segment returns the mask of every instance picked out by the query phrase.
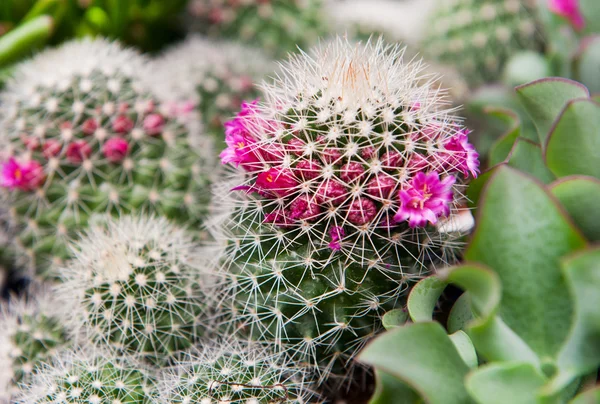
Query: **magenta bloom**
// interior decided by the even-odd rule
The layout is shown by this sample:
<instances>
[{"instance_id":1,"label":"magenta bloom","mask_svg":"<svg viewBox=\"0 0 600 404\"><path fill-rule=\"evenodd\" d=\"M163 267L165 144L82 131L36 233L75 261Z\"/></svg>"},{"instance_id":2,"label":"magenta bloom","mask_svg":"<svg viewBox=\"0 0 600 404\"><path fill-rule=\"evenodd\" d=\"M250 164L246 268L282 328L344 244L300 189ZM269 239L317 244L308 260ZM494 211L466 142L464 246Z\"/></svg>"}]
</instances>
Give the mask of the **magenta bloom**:
<instances>
[{"instance_id":1,"label":"magenta bloom","mask_svg":"<svg viewBox=\"0 0 600 404\"><path fill-rule=\"evenodd\" d=\"M439 217L449 215L450 211L449 205L453 198L452 187L455 181L455 177L449 176L440 181L438 173L434 172L426 174L420 171L410 182L408 188L399 191L399 195L401 206L399 210L393 218L398 222L409 220L409 227L424 227L427 223L436 224Z\"/></svg>"},{"instance_id":2,"label":"magenta bloom","mask_svg":"<svg viewBox=\"0 0 600 404\"><path fill-rule=\"evenodd\" d=\"M237 167L241 165L245 169L249 171L254 171L260 169L262 165L257 143L257 139L252 132L252 123L250 117L257 113L255 106L256 101L251 104L245 103L242 104L242 109L234 119L225 123L225 140L228 147L220 153L222 164L232 163Z\"/></svg>"},{"instance_id":3,"label":"magenta bloom","mask_svg":"<svg viewBox=\"0 0 600 404\"><path fill-rule=\"evenodd\" d=\"M330 238L331 236L331 241L328 245L330 249L337 251L341 250L341 241L345 235L345 232L342 226L334 226L330 228L329 232Z\"/></svg>"},{"instance_id":4,"label":"magenta bloom","mask_svg":"<svg viewBox=\"0 0 600 404\"><path fill-rule=\"evenodd\" d=\"M476 151L474 146L468 142L468 132L464 131L461 131L446 142L444 146L446 150L450 152L447 158L447 164L453 169L462 172L465 177L468 177L469 172L474 179L479 175L479 167L478 154Z\"/></svg>"},{"instance_id":5,"label":"magenta bloom","mask_svg":"<svg viewBox=\"0 0 600 404\"><path fill-rule=\"evenodd\" d=\"M574 28L578 30L582 30L585 26L585 21L580 9L579 0L548 0L548 5L550 10L554 13L567 19Z\"/></svg>"},{"instance_id":6,"label":"magenta bloom","mask_svg":"<svg viewBox=\"0 0 600 404\"><path fill-rule=\"evenodd\" d=\"M9 161L1 165L0 170L0 186L11 189L18 189L26 191L30 191L36 189L45 180L45 176L42 165L33 159L24 163L20 163L15 159L10 157Z\"/></svg>"},{"instance_id":7,"label":"magenta bloom","mask_svg":"<svg viewBox=\"0 0 600 404\"><path fill-rule=\"evenodd\" d=\"M268 170L257 175L256 186L263 190L271 193L278 197L284 197L293 192L298 183L289 170L281 168L271 168Z\"/></svg>"},{"instance_id":8,"label":"magenta bloom","mask_svg":"<svg viewBox=\"0 0 600 404\"><path fill-rule=\"evenodd\" d=\"M150 114L144 119L143 126L144 129L147 134L152 136L160 134L163 130L165 121L163 117L159 114Z\"/></svg>"},{"instance_id":9,"label":"magenta bloom","mask_svg":"<svg viewBox=\"0 0 600 404\"><path fill-rule=\"evenodd\" d=\"M125 157L129 149L129 145L127 141L119 137L113 137L105 142L102 148L103 153L106 158L111 162L116 163L121 162Z\"/></svg>"}]
</instances>

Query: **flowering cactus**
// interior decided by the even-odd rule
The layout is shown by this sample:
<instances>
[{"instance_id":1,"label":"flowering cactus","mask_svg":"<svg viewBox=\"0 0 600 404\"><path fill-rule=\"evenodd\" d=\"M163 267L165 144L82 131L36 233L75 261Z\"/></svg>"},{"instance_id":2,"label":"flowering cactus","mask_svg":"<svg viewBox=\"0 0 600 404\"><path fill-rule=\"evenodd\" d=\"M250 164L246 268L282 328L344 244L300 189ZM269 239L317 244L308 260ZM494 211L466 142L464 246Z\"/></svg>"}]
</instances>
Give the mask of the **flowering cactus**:
<instances>
[{"instance_id":1,"label":"flowering cactus","mask_svg":"<svg viewBox=\"0 0 600 404\"><path fill-rule=\"evenodd\" d=\"M539 50L544 42L540 32L540 26L535 14L535 0L446 0L438 1L439 5L431 16L430 30L423 42L422 48L428 57L456 68L467 78L472 86L476 86L500 79L503 67L510 57L521 50Z\"/></svg>"},{"instance_id":2,"label":"flowering cactus","mask_svg":"<svg viewBox=\"0 0 600 404\"><path fill-rule=\"evenodd\" d=\"M195 252L196 245L185 231L172 225L165 218L134 218L126 216L117 221L109 220L102 224L89 229L84 237L76 244L74 257L66 268L61 269L62 284L57 286L58 294L62 296L71 314L70 328L77 335L85 335L87 339L95 343L139 356L153 363L162 364L181 351L193 345L204 330L206 323L208 298L204 295L199 260Z\"/></svg>"},{"instance_id":3,"label":"flowering cactus","mask_svg":"<svg viewBox=\"0 0 600 404\"><path fill-rule=\"evenodd\" d=\"M259 93L254 83L272 71L271 63L261 51L229 42L215 42L193 35L182 44L169 50L155 63L157 80L156 90L166 99L180 102L173 104L185 107L197 107L207 128L221 139L223 122L235 114L241 101L258 97Z\"/></svg>"},{"instance_id":4,"label":"flowering cactus","mask_svg":"<svg viewBox=\"0 0 600 404\"><path fill-rule=\"evenodd\" d=\"M548 0L548 6L551 11L556 14L566 18L573 27L578 30L582 30L585 26L585 20L580 8L579 0Z\"/></svg>"},{"instance_id":5,"label":"flowering cactus","mask_svg":"<svg viewBox=\"0 0 600 404\"><path fill-rule=\"evenodd\" d=\"M436 264L452 261L455 236L440 233L435 226L447 221L462 200L463 178L478 175L477 153L467 141L467 132L446 107L445 97L432 80L420 85L421 63L404 62L402 48L384 45L383 40L356 45L340 39L315 50L313 58L305 54L292 57L283 67L283 75L272 84L265 85L266 101L243 104L240 114L226 125L227 149L221 153L222 162L237 167L238 176L221 187L235 190L218 198L223 208L208 224L217 239L226 245L222 259L232 300L233 323L256 338L276 341L299 361L320 365L323 376L341 373L358 349L380 330L380 313L402 303L402 292L416 278Z\"/></svg>"},{"instance_id":6,"label":"flowering cactus","mask_svg":"<svg viewBox=\"0 0 600 404\"><path fill-rule=\"evenodd\" d=\"M297 50L298 46L307 46L316 42L320 34L325 32L324 23L320 17L322 13L320 0L251 0L245 1L213 0L191 0L189 7L189 11L199 29L212 36L229 38L257 45L275 54L284 55L288 52Z\"/></svg>"},{"instance_id":7,"label":"flowering cactus","mask_svg":"<svg viewBox=\"0 0 600 404\"><path fill-rule=\"evenodd\" d=\"M68 403L77 404L142 404L149 403L151 395L149 387L152 380L139 364L127 357L115 357L101 350L86 348L63 352L51 361L39 367L31 381L21 386L14 402L18 404Z\"/></svg>"},{"instance_id":8,"label":"flowering cactus","mask_svg":"<svg viewBox=\"0 0 600 404\"><path fill-rule=\"evenodd\" d=\"M0 190L8 194L12 222L21 229L17 244L27 255L30 264L43 272L53 260L58 263L69 256L65 243L78 231L85 228L91 215L97 213L123 214L132 211L156 212L182 223L197 223L203 211L207 197L203 187L209 182L206 166L211 164L211 142L162 110L159 99L144 89L145 59L134 52L103 40L85 40L66 44L58 49L47 51L17 68L16 76L2 95L3 108L0 119L4 156L0 156Z\"/></svg>"},{"instance_id":9,"label":"flowering cactus","mask_svg":"<svg viewBox=\"0 0 600 404\"><path fill-rule=\"evenodd\" d=\"M165 372L160 387L160 396L156 403L171 403L176 404L209 402L239 404L277 403L287 404L307 402L310 395L303 385L303 373L299 368L295 368L279 354L274 354L269 347L240 341L219 341L211 343L203 344L199 353L190 355Z\"/></svg>"},{"instance_id":10,"label":"flowering cactus","mask_svg":"<svg viewBox=\"0 0 600 404\"><path fill-rule=\"evenodd\" d=\"M8 401L14 393L18 384L29 380L35 367L52 356L57 348L61 348L66 344L67 334L64 324L64 320L59 313L59 307L56 299L46 288L35 288L31 292L31 297L12 301L4 306L0 314L0 402Z\"/></svg>"}]
</instances>

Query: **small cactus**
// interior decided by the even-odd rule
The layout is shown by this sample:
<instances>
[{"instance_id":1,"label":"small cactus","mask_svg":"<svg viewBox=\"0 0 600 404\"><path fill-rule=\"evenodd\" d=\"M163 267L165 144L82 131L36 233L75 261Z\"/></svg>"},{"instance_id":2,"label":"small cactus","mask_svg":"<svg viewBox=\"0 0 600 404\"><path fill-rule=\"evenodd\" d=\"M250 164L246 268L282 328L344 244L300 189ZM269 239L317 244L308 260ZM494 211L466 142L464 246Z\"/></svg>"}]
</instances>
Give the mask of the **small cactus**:
<instances>
[{"instance_id":1,"label":"small cactus","mask_svg":"<svg viewBox=\"0 0 600 404\"><path fill-rule=\"evenodd\" d=\"M116 351L139 356L155 364L164 364L181 351L191 347L203 332L206 325L208 299L203 292L205 279L202 275L193 240L183 230L172 225L164 218L134 218L126 216L117 221L109 220L101 225L90 228L82 239L76 243L74 257L66 268L61 268L61 279L63 283L57 286L58 293L72 311L70 328L77 335L81 334L94 343L109 347Z\"/></svg>"},{"instance_id":2,"label":"small cactus","mask_svg":"<svg viewBox=\"0 0 600 404\"><path fill-rule=\"evenodd\" d=\"M14 298L10 302L5 304L0 312L0 402L8 401L18 385L29 380L35 367L49 358L59 349L64 347L67 343L67 332L56 299L48 289L40 287L34 287L30 292L32 296L19 299Z\"/></svg>"},{"instance_id":3,"label":"small cactus","mask_svg":"<svg viewBox=\"0 0 600 404\"><path fill-rule=\"evenodd\" d=\"M151 395L150 388L152 380L142 366L129 357L116 357L107 352L91 348L80 348L62 352L50 361L38 367L31 381L22 385L16 396L15 404L24 404L67 403L76 404L149 404Z\"/></svg>"},{"instance_id":4,"label":"small cactus","mask_svg":"<svg viewBox=\"0 0 600 404\"><path fill-rule=\"evenodd\" d=\"M170 403L174 404L201 403L259 404L279 404L306 403L311 394L303 386L303 372L297 368L292 367L289 361L283 360L283 355L273 353L271 347L240 341L219 341L203 344L199 353L191 354L164 373L160 386L160 396L155 404Z\"/></svg>"},{"instance_id":5,"label":"small cactus","mask_svg":"<svg viewBox=\"0 0 600 404\"><path fill-rule=\"evenodd\" d=\"M541 27L536 15L535 0L438 0L438 6L430 18L429 31L422 45L425 55L431 58L454 68L467 78L473 87L501 79L504 66L510 57L522 50L540 50L543 45L543 37L540 31Z\"/></svg>"},{"instance_id":6,"label":"small cactus","mask_svg":"<svg viewBox=\"0 0 600 404\"><path fill-rule=\"evenodd\" d=\"M208 40L199 36L192 36L183 43L164 53L160 59L155 62L157 82L156 89L164 99L180 101L174 105L184 105L186 101L199 110L206 128L219 139L223 140L223 122L235 114L242 100L258 98L260 93L254 84L273 70L272 62L259 50L228 42Z\"/></svg>"},{"instance_id":7,"label":"small cactus","mask_svg":"<svg viewBox=\"0 0 600 404\"><path fill-rule=\"evenodd\" d=\"M325 33L325 25L321 17L323 13L320 0L259 0L237 1L233 2L228 0L191 0L189 10L195 25L203 32L211 36L227 38L252 44L263 48L273 54L282 56L289 52L295 52L298 46L302 47L309 46L315 43L320 35Z\"/></svg>"},{"instance_id":8,"label":"small cactus","mask_svg":"<svg viewBox=\"0 0 600 404\"><path fill-rule=\"evenodd\" d=\"M381 329L380 314L403 303L403 291L431 267L453 261L458 236L442 233L436 227L447 220L463 200L464 178L478 175L477 153L468 142L467 132L447 107L445 96L432 79L423 81L421 63L403 61L403 49L379 41L355 44L341 38L315 50L314 58L306 54L294 56L282 66L283 75L272 84L264 85L266 102L246 104L236 119L226 125L227 149L221 153L222 162L239 167L232 180L215 187L221 210L208 222L215 239L224 243L223 272L230 280L227 289L232 299L232 323L261 340L276 340L298 361L319 365L324 378L332 372L341 376L358 349Z\"/></svg>"},{"instance_id":9,"label":"small cactus","mask_svg":"<svg viewBox=\"0 0 600 404\"><path fill-rule=\"evenodd\" d=\"M20 230L17 244L31 266L44 273L52 262L59 264L70 256L66 244L79 231L85 228L93 213L123 214L132 211L156 212L181 223L197 223L205 209L212 156L212 141L191 130L179 120L166 114L161 108L161 101L146 89L146 60L135 52L100 39L94 40L87 39L66 44L57 49L47 51L18 67L13 80L1 96L3 107L0 117L0 144L4 145L1 158L0 191L8 194L11 220Z\"/></svg>"}]
</instances>

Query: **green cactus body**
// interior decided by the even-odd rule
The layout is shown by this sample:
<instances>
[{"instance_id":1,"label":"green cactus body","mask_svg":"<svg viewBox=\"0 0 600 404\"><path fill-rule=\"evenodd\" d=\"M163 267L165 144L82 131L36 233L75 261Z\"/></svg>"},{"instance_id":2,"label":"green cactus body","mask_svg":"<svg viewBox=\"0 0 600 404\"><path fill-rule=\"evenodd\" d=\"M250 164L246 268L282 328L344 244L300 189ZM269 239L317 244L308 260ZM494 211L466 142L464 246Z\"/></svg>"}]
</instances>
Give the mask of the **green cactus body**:
<instances>
[{"instance_id":1,"label":"green cactus body","mask_svg":"<svg viewBox=\"0 0 600 404\"><path fill-rule=\"evenodd\" d=\"M111 357L108 353L101 351L66 351L57 356L50 362L39 367L31 381L23 385L15 401L18 404L36 404L66 402L77 404L142 404L149 403L151 395L148 388L151 380L143 369L132 360L126 357Z\"/></svg>"},{"instance_id":2,"label":"green cactus body","mask_svg":"<svg viewBox=\"0 0 600 404\"><path fill-rule=\"evenodd\" d=\"M324 23L321 17L323 13L320 0L253 0L241 2L232 2L225 0L193 0L189 6L190 13L201 31L211 36L229 38L259 46L278 56L283 56L288 52L295 52L298 46L303 47L316 43L318 37L326 32Z\"/></svg>"},{"instance_id":3,"label":"green cactus body","mask_svg":"<svg viewBox=\"0 0 600 404\"><path fill-rule=\"evenodd\" d=\"M540 50L543 45L543 38L540 32L541 27L537 19L535 1L505 0L439 0L439 5L431 17L430 31L422 45L425 54L431 58L454 68L467 78L471 86L475 87L483 84L501 80L504 66L511 56L522 50Z\"/></svg>"},{"instance_id":4,"label":"green cactus body","mask_svg":"<svg viewBox=\"0 0 600 404\"><path fill-rule=\"evenodd\" d=\"M11 220L20 228L18 243L21 251L26 252L32 267L43 273L51 262L59 263L70 255L66 244L76 233L85 228L95 213L121 214L140 211L163 215L179 223L198 224L207 203L208 165L211 160L211 142L207 139L196 139L183 123L162 109L159 101L142 86L139 71L144 69L143 59L135 53L121 49L118 45L98 40L71 43L42 55L22 66L20 74L2 96L6 111L2 117L3 139L10 153L4 158L5 168L12 163L16 167L13 173L17 179L25 177L25 182L8 187ZM66 63L81 63L83 58L97 59L97 65L83 67L66 75L59 69ZM39 65L42 77L31 84L28 80Z\"/></svg>"},{"instance_id":5,"label":"green cactus body","mask_svg":"<svg viewBox=\"0 0 600 404\"><path fill-rule=\"evenodd\" d=\"M229 123L228 147L220 157L244 173L215 189L224 211L208 222L215 238L224 244L223 269L232 303L232 323L241 331L261 340L275 340L300 362L318 366L324 379L332 375L345 376L357 351L382 329L381 314L404 303L404 291L417 279L437 265L452 262L459 235L441 232L437 226L458 210L464 188L464 177L477 174L477 154L467 140L467 133L445 107L444 98L433 81L423 81L421 64L403 61L404 50L379 41L356 45L340 38L309 53L296 56L282 67L283 76L265 87L265 103L244 104L237 118ZM437 201L425 218L418 213L432 198ZM406 211L415 208L416 217Z\"/></svg>"},{"instance_id":6,"label":"green cactus body","mask_svg":"<svg viewBox=\"0 0 600 404\"><path fill-rule=\"evenodd\" d=\"M154 219L123 217L117 222L109 221L103 226L93 228L76 245L78 251L68 267L61 270L62 284L58 286L60 295L65 297L65 307L71 307L73 315L71 329L77 334L86 335L93 343L140 357L154 364L165 364L177 354L193 345L203 333L206 325L208 298L204 295L200 277L201 270L194 255L195 244L185 232L168 223L164 218Z\"/></svg>"},{"instance_id":7,"label":"green cactus body","mask_svg":"<svg viewBox=\"0 0 600 404\"><path fill-rule=\"evenodd\" d=\"M186 101L197 108L207 130L222 142L224 138L223 133L223 123L236 113L242 100L257 99L260 94L255 84L273 71L273 64L262 51L230 42L208 40L198 36L192 36L183 43L164 53L160 59L155 62L156 73L160 78L157 84L157 90L163 98L179 102L182 106Z\"/></svg>"},{"instance_id":8,"label":"green cactus body","mask_svg":"<svg viewBox=\"0 0 600 404\"><path fill-rule=\"evenodd\" d=\"M282 360L282 355L272 353L270 347L238 341L226 342L206 342L199 353L188 355L183 361L179 362L164 374L160 390L160 398L155 404L170 403L176 404L209 402L239 404L264 404L279 403L284 404L305 403L310 394L304 388L302 374L299 368L290 366L289 362Z\"/></svg>"},{"instance_id":9,"label":"green cactus body","mask_svg":"<svg viewBox=\"0 0 600 404\"><path fill-rule=\"evenodd\" d=\"M59 311L55 300L47 290L38 290L34 288L32 298L11 301L0 315L0 363L2 364L0 372L0 385L1 389L0 398L8 400L19 384L29 381L35 367L46 361L58 350L64 348L68 341L67 332L62 319L57 313ZM2 394L8 394L7 398Z\"/></svg>"}]
</instances>

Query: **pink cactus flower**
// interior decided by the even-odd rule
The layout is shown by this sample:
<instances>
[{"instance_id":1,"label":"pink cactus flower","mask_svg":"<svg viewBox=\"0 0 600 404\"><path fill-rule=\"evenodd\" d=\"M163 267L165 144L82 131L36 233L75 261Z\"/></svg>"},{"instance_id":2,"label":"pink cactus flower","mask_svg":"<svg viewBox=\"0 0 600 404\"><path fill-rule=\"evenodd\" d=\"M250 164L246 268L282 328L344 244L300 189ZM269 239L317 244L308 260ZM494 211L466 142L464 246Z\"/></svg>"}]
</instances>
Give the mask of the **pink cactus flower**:
<instances>
[{"instance_id":1,"label":"pink cactus flower","mask_svg":"<svg viewBox=\"0 0 600 404\"><path fill-rule=\"evenodd\" d=\"M300 160L296 165L294 171L299 179L309 180L317 178L321 174L322 166L318 163L314 161L310 160Z\"/></svg>"},{"instance_id":2,"label":"pink cactus flower","mask_svg":"<svg viewBox=\"0 0 600 404\"><path fill-rule=\"evenodd\" d=\"M344 231L343 227L339 226L332 226L329 231L329 235L331 238L331 242L328 244L329 248L335 251L339 251L341 248L341 241L345 235L345 231Z\"/></svg>"},{"instance_id":3,"label":"pink cactus flower","mask_svg":"<svg viewBox=\"0 0 600 404\"><path fill-rule=\"evenodd\" d=\"M121 134L125 134L131 132L134 126L134 122L131 119L124 115L120 115L113 121L112 126L114 132Z\"/></svg>"},{"instance_id":4,"label":"pink cactus flower","mask_svg":"<svg viewBox=\"0 0 600 404\"><path fill-rule=\"evenodd\" d=\"M580 8L579 0L548 0L548 6L550 10L554 13L567 19L572 26L577 30L582 30L585 26L585 20Z\"/></svg>"},{"instance_id":5,"label":"pink cactus flower","mask_svg":"<svg viewBox=\"0 0 600 404\"><path fill-rule=\"evenodd\" d=\"M348 220L352 223L361 226L366 224L372 221L376 216L378 210L376 204L372 200L368 198L359 197L351 202L348 212Z\"/></svg>"},{"instance_id":6,"label":"pink cactus flower","mask_svg":"<svg viewBox=\"0 0 600 404\"><path fill-rule=\"evenodd\" d=\"M88 158L92 153L92 149L86 141L82 140L77 140L70 143L67 147L66 156L69 161L73 163L80 163Z\"/></svg>"},{"instance_id":7,"label":"pink cactus flower","mask_svg":"<svg viewBox=\"0 0 600 404\"><path fill-rule=\"evenodd\" d=\"M57 140L53 139L50 139L46 140L42 147L42 152L44 156L48 159L55 157L59 155L62 149L62 143Z\"/></svg>"},{"instance_id":8,"label":"pink cactus flower","mask_svg":"<svg viewBox=\"0 0 600 404\"><path fill-rule=\"evenodd\" d=\"M340 168L340 177L344 182L349 183L358 178L362 176L365 172L363 165L357 162L351 162L344 165Z\"/></svg>"},{"instance_id":9,"label":"pink cactus flower","mask_svg":"<svg viewBox=\"0 0 600 404\"><path fill-rule=\"evenodd\" d=\"M31 160L20 164L16 159L10 157L9 161L1 165L0 170L0 186L11 189L19 189L25 191L32 191L39 187L45 179L45 175L42 165L35 160Z\"/></svg>"},{"instance_id":10,"label":"pink cactus flower","mask_svg":"<svg viewBox=\"0 0 600 404\"><path fill-rule=\"evenodd\" d=\"M242 109L234 119L225 123L225 141L228 147L220 153L222 164L232 163L237 167L241 166L248 171L256 171L262 169L262 155L258 148L257 139L252 132L253 127L252 118L257 112L255 107L256 101L250 104L246 103L242 103Z\"/></svg>"},{"instance_id":11,"label":"pink cactus flower","mask_svg":"<svg viewBox=\"0 0 600 404\"><path fill-rule=\"evenodd\" d=\"M420 171L410 182L407 188L399 191L399 196L401 205L399 210L393 218L398 222L408 220L410 228L425 227L427 223L436 224L439 217L449 215L450 211L449 205L453 199L452 187L455 182L455 177L449 176L440 181L438 173L434 172L426 174Z\"/></svg>"},{"instance_id":12,"label":"pink cactus flower","mask_svg":"<svg viewBox=\"0 0 600 404\"><path fill-rule=\"evenodd\" d=\"M271 193L277 197L284 197L292 193L299 183L294 178L291 172L287 169L273 167L266 171L258 174L256 182L256 186L263 190Z\"/></svg>"},{"instance_id":13,"label":"pink cactus flower","mask_svg":"<svg viewBox=\"0 0 600 404\"><path fill-rule=\"evenodd\" d=\"M311 200L308 196L304 195L293 200L290 205L289 210L289 217L294 220L308 220L315 219L321 212L321 208L316 202Z\"/></svg>"},{"instance_id":14,"label":"pink cactus flower","mask_svg":"<svg viewBox=\"0 0 600 404\"><path fill-rule=\"evenodd\" d=\"M163 132L165 121L162 115L158 114L151 114L146 116L143 122L143 126L145 133L151 136L155 136Z\"/></svg>"},{"instance_id":15,"label":"pink cactus flower","mask_svg":"<svg viewBox=\"0 0 600 404\"><path fill-rule=\"evenodd\" d=\"M113 163L117 163L123 161L127 154L129 149L129 144L125 139L118 137L112 137L105 142L102 148L103 153L107 160Z\"/></svg>"},{"instance_id":16,"label":"pink cactus flower","mask_svg":"<svg viewBox=\"0 0 600 404\"><path fill-rule=\"evenodd\" d=\"M455 170L462 172L465 177L468 177L470 173L473 178L477 178L479 171L479 163L478 159L479 155L473 145L468 142L468 131L462 131L449 139L444 146L445 150L452 152L447 156L446 162L449 167Z\"/></svg>"},{"instance_id":17,"label":"pink cactus flower","mask_svg":"<svg viewBox=\"0 0 600 404\"><path fill-rule=\"evenodd\" d=\"M397 180L390 176L385 174L379 174L372 178L367 184L367 193L375 198L381 199L385 199L389 198L397 183Z\"/></svg>"},{"instance_id":18,"label":"pink cactus flower","mask_svg":"<svg viewBox=\"0 0 600 404\"><path fill-rule=\"evenodd\" d=\"M319 203L324 203L334 205L334 206L339 205L344 202L348 194L348 191L344 185L338 181L330 179L320 184L316 192L316 198Z\"/></svg>"}]
</instances>

